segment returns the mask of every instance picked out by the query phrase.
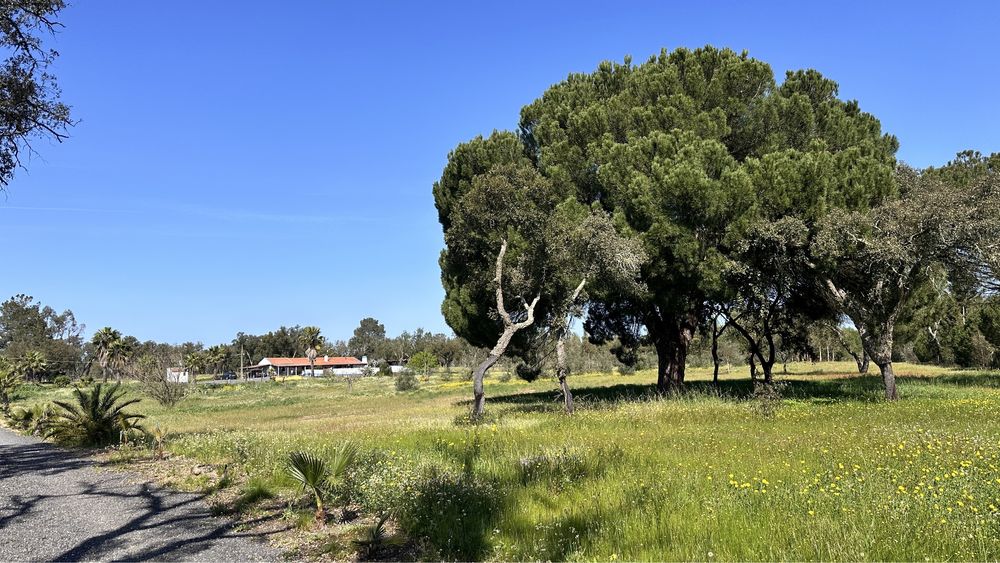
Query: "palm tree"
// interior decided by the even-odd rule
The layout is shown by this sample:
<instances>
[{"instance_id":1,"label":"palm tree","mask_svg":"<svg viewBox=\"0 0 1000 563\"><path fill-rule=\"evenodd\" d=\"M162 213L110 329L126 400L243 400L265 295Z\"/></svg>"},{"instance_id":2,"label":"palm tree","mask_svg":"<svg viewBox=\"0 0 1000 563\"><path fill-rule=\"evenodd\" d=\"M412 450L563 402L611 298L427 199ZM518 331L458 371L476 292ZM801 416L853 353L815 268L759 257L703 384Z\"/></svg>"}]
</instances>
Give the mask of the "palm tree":
<instances>
[{"instance_id":1,"label":"palm tree","mask_svg":"<svg viewBox=\"0 0 1000 563\"><path fill-rule=\"evenodd\" d=\"M30 380L36 375L47 367L47 363L43 354L37 351L31 351L26 353L24 357L18 362L18 370L25 375L25 379Z\"/></svg>"},{"instance_id":2,"label":"palm tree","mask_svg":"<svg viewBox=\"0 0 1000 563\"><path fill-rule=\"evenodd\" d=\"M14 397L14 395L23 382L22 378L13 368L5 358L0 357L0 413L5 415L9 413L9 406Z\"/></svg>"},{"instance_id":3,"label":"palm tree","mask_svg":"<svg viewBox=\"0 0 1000 563\"><path fill-rule=\"evenodd\" d=\"M127 341L122 338L111 343L106 355L107 357L106 364L116 376L120 380L126 367L129 363L132 355L134 351L132 345Z\"/></svg>"},{"instance_id":4,"label":"palm tree","mask_svg":"<svg viewBox=\"0 0 1000 563\"><path fill-rule=\"evenodd\" d=\"M189 383L192 385L196 383L196 376L199 371L204 372L206 364L206 360L205 353L200 351L188 353L184 358L184 363L189 372Z\"/></svg>"},{"instance_id":5,"label":"palm tree","mask_svg":"<svg viewBox=\"0 0 1000 563\"><path fill-rule=\"evenodd\" d=\"M224 370L224 365L227 359L228 353L228 349L222 345L216 345L211 347L207 351L207 361L218 373L222 373Z\"/></svg>"},{"instance_id":6,"label":"palm tree","mask_svg":"<svg viewBox=\"0 0 1000 563\"><path fill-rule=\"evenodd\" d=\"M95 333L92 338L91 342L94 347L98 362L102 369L103 381L107 383L108 375L109 356L113 343L121 341L122 336L120 332L110 327L104 327Z\"/></svg>"},{"instance_id":7,"label":"palm tree","mask_svg":"<svg viewBox=\"0 0 1000 563\"><path fill-rule=\"evenodd\" d=\"M320 328L313 326L308 326L303 328L300 337L302 345L306 348L305 353L310 363L310 374L315 376L315 359L318 354L318 350L322 345L324 340L320 333Z\"/></svg>"},{"instance_id":8,"label":"palm tree","mask_svg":"<svg viewBox=\"0 0 1000 563\"><path fill-rule=\"evenodd\" d=\"M120 387L120 382L110 385L99 383L87 391L80 388L73 389L74 402L54 401L55 405L60 409L47 434L59 442L84 446L106 445L119 441L127 430L140 429L136 421L145 417L140 414L125 412L125 408L140 401L138 398L124 400L125 390Z\"/></svg>"},{"instance_id":9,"label":"palm tree","mask_svg":"<svg viewBox=\"0 0 1000 563\"><path fill-rule=\"evenodd\" d=\"M290 454L287 469L288 475L302 485L303 490L310 490L315 497L316 509L316 520L321 523L326 521L323 500L324 491L329 486L342 480L357 456L358 448L354 443L346 442L338 449L332 462L328 464L325 460L308 452L297 451Z\"/></svg>"}]
</instances>

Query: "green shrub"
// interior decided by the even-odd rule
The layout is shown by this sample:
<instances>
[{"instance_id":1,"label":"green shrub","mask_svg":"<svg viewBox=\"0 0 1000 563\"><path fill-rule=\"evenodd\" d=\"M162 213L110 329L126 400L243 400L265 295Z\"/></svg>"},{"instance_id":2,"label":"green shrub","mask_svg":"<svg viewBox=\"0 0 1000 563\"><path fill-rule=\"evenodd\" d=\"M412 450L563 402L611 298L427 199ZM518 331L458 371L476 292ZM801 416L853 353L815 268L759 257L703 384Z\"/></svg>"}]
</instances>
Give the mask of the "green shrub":
<instances>
[{"instance_id":1,"label":"green shrub","mask_svg":"<svg viewBox=\"0 0 1000 563\"><path fill-rule=\"evenodd\" d=\"M36 404L29 408L18 408L13 410L10 414L10 420L14 427L31 435L44 435L49 427L53 414L51 404Z\"/></svg>"},{"instance_id":2,"label":"green shrub","mask_svg":"<svg viewBox=\"0 0 1000 563\"><path fill-rule=\"evenodd\" d=\"M54 378L53 382L54 386L59 387L65 387L69 386L72 380L69 376L65 375L59 375Z\"/></svg>"},{"instance_id":3,"label":"green shrub","mask_svg":"<svg viewBox=\"0 0 1000 563\"><path fill-rule=\"evenodd\" d=\"M418 385L417 380L413 372L407 369L395 375L394 383L396 391L404 392L417 389Z\"/></svg>"},{"instance_id":4,"label":"green shrub","mask_svg":"<svg viewBox=\"0 0 1000 563\"><path fill-rule=\"evenodd\" d=\"M485 557L488 544L487 535L492 529L501 504L501 495L497 484L465 474L457 474L432 468L416 482L412 494L402 506L399 515L400 526L412 536L424 539L437 553L438 558L449 560L479 560Z\"/></svg>"},{"instance_id":5,"label":"green shrub","mask_svg":"<svg viewBox=\"0 0 1000 563\"><path fill-rule=\"evenodd\" d=\"M78 388L73 390L74 402L58 401L53 402L59 408L46 434L60 443L83 446L100 446L117 443L127 437L129 432L142 430L137 423L144 415L126 412L125 408L141 401L137 398L124 400L125 390L117 383L111 385L99 383L89 390Z\"/></svg>"}]
</instances>

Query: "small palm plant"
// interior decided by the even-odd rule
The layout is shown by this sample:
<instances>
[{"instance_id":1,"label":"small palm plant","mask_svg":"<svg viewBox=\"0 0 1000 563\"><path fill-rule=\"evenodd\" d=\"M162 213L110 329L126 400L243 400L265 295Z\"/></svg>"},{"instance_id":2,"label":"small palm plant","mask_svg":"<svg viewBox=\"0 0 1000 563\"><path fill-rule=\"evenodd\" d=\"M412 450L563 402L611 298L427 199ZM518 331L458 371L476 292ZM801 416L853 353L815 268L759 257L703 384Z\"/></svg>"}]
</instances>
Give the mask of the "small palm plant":
<instances>
[{"instance_id":1,"label":"small palm plant","mask_svg":"<svg viewBox=\"0 0 1000 563\"><path fill-rule=\"evenodd\" d=\"M111 444L122 438L122 434L142 428L136 422L145 417L140 414L126 412L125 408L139 402L138 398L124 400L125 390L117 383L111 385L98 383L88 390L79 388L74 389L74 402L53 401L60 410L55 413L55 419L48 430L47 435L62 443L85 446L98 446Z\"/></svg>"},{"instance_id":2,"label":"small palm plant","mask_svg":"<svg viewBox=\"0 0 1000 563\"><path fill-rule=\"evenodd\" d=\"M154 427L150 434L153 443L153 447L158 459L163 460L167 431L157 423Z\"/></svg>"},{"instance_id":3,"label":"small palm plant","mask_svg":"<svg viewBox=\"0 0 1000 563\"><path fill-rule=\"evenodd\" d=\"M338 450L331 463L309 452L298 451L290 453L287 468L287 474L300 484L304 490L310 490L314 496L316 507L316 520L321 523L325 522L325 512L323 498L328 487L343 479L357 455L357 446L352 443L345 443Z\"/></svg>"},{"instance_id":4,"label":"small palm plant","mask_svg":"<svg viewBox=\"0 0 1000 563\"><path fill-rule=\"evenodd\" d=\"M363 553L365 559L371 559L377 555L380 550L394 542L395 538L386 525L390 514L386 513L377 519L370 525L363 528L360 532L358 538L353 541L354 545L358 547Z\"/></svg>"}]
</instances>

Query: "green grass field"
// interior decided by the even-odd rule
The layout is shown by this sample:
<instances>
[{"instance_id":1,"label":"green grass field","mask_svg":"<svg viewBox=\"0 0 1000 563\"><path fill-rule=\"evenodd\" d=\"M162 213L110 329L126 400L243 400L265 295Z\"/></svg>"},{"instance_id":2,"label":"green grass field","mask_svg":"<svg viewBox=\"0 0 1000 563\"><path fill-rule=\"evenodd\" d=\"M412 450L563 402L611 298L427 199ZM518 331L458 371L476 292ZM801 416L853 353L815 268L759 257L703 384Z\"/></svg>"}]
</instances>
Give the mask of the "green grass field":
<instances>
[{"instance_id":1,"label":"green grass field","mask_svg":"<svg viewBox=\"0 0 1000 563\"><path fill-rule=\"evenodd\" d=\"M901 402L882 403L879 377L851 375L853 364L792 364L780 402L754 399L744 372L724 376L719 391L710 386L708 370L692 369L685 393L660 399L653 392L654 374L571 376L580 411L566 417L554 382L487 381L487 423L473 426L463 423L471 395L471 382L433 378L416 391L397 394L389 378L358 380L349 394L343 381L307 381L201 388L170 411L145 400L138 409L170 432L169 450L209 463L233 463L247 473L250 485L292 495L294 487L281 470L288 451L304 448L326 456L343 440L357 440L366 452L349 480L352 499L370 513L391 509L412 538L424 538L428 556L455 559L586 560L997 560L1000 548L1000 375L899 364ZM64 390L36 390L22 404L69 394Z\"/></svg>"}]
</instances>

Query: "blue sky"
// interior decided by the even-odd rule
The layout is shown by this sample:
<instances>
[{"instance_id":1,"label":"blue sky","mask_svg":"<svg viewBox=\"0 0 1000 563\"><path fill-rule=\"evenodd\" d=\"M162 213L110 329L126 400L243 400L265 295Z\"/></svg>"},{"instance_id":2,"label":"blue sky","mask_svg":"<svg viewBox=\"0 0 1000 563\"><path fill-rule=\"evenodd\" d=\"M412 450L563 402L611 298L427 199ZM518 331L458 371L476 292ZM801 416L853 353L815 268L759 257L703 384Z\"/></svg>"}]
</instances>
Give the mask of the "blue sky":
<instances>
[{"instance_id":1,"label":"blue sky","mask_svg":"<svg viewBox=\"0 0 1000 563\"><path fill-rule=\"evenodd\" d=\"M0 197L0 236L5 244L0 299L23 291L58 309L71 308L90 333L107 324L144 340L228 342L239 331L262 333L284 324L319 325L330 338L347 338L362 316L376 316L392 334L418 327L445 332L437 258L443 243L430 192L451 148L474 135L516 126L519 109L571 72L590 71L602 60L620 60L629 53L639 63L663 47L725 45L770 63L779 77L788 69L813 67L841 83L841 97L856 99L901 141L900 158L916 166L944 163L963 148L1000 152L1000 42L995 26L1000 16L998 3L729 3L455 2L451 3L327 2L80 2L64 11L65 28L52 43L62 54L54 70L79 123L65 144L39 143L40 154Z\"/></svg>"}]
</instances>

